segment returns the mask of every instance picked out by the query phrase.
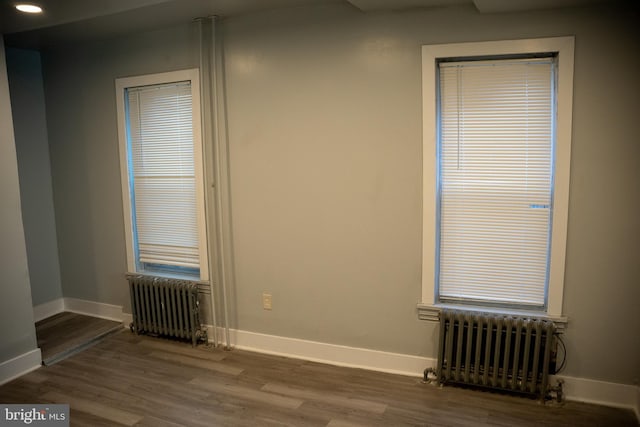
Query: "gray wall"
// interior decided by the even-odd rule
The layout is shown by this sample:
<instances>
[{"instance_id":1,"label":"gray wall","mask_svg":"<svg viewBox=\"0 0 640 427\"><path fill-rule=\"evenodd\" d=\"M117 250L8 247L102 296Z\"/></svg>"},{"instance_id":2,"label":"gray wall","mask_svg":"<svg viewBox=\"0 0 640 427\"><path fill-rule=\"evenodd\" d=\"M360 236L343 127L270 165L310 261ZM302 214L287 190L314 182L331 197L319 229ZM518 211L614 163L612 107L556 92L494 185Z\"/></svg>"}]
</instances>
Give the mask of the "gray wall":
<instances>
[{"instance_id":1,"label":"gray wall","mask_svg":"<svg viewBox=\"0 0 640 427\"><path fill-rule=\"evenodd\" d=\"M30 288L27 257L21 210L19 182L12 118L3 39L0 34L0 196L2 201L0 208L0 363L6 361L36 348L36 342Z\"/></svg>"},{"instance_id":2,"label":"gray wall","mask_svg":"<svg viewBox=\"0 0 640 427\"><path fill-rule=\"evenodd\" d=\"M335 4L237 17L224 23L228 102L232 211L236 286L231 295L233 327L250 331L432 357L436 354L435 325L417 320L416 305L421 295L421 80L420 45L434 43L576 35L573 150L564 312L571 319L566 337L569 352L568 375L632 384L640 379L640 344L637 339L617 339L619 324L636 331L640 324L636 306L640 299L638 251L640 194L637 190L640 123L637 117L640 82L636 77L640 39L634 28L638 13L595 8L516 14L481 15L470 7L365 15L350 7ZM128 305L124 280L125 260L118 168L113 79L118 76L195 66L192 35L187 27L45 53L45 84L64 295ZM261 309L261 292L273 293L273 311Z\"/></svg>"},{"instance_id":3,"label":"gray wall","mask_svg":"<svg viewBox=\"0 0 640 427\"><path fill-rule=\"evenodd\" d=\"M48 129L50 149L62 287L64 296L129 307L129 295L125 278L126 262L118 148L114 78L197 67L197 40L194 28L184 27L156 32L131 38L74 47L66 46L57 51L43 52L43 61Z\"/></svg>"},{"instance_id":4,"label":"gray wall","mask_svg":"<svg viewBox=\"0 0 640 427\"><path fill-rule=\"evenodd\" d=\"M47 135L45 103L41 67L40 53L36 51L8 48L6 54L16 147L24 228L29 266L29 272L33 305L39 305L62 297L55 222L48 141Z\"/></svg>"}]
</instances>

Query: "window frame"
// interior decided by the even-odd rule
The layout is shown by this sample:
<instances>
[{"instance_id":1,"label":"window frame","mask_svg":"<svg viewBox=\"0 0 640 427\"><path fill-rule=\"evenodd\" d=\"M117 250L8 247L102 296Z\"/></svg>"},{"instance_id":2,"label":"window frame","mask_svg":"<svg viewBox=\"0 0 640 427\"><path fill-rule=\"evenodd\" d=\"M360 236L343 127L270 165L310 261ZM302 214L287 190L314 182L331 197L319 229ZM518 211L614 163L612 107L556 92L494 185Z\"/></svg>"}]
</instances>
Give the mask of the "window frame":
<instances>
[{"instance_id":1,"label":"window frame","mask_svg":"<svg viewBox=\"0 0 640 427\"><path fill-rule=\"evenodd\" d=\"M128 274L147 274L164 277L176 277L194 280L194 276L188 275L182 275L178 272L165 272L139 269L136 254L132 206L132 197L129 176L129 159L127 135L126 96L126 89L134 87L167 84L184 81L190 81L192 96L192 119L194 146L194 159L196 182L196 211L198 228L200 269L198 281L209 281L209 261L205 205L204 166L203 167L204 151L202 134L199 71L198 69L187 69L183 70L119 78L115 80L116 93L119 151L123 208Z\"/></svg>"},{"instance_id":2,"label":"window frame","mask_svg":"<svg viewBox=\"0 0 640 427\"><path fill-rule=\"evenodd\" d=\"M427 45L422 45L423 151L423 199L422 268L422 299L418 306L419 318L426 320L437 320L441 308L460 308L474 311L524 314L541 318L550 318L561 323L567 321L562 315L569 193L572 119L574 36L565 37ZM535 54L552 53L557 54L556 137L554 152L554 173L552 229L550 249L546 311L532 311L475 305L458 305L441 303L436 300L437 224L438 209L437 198L437 159L438 139L437 106L437 63L439 59L484 57L489 58L510 55Z\"/></svg>"}]
</instances>

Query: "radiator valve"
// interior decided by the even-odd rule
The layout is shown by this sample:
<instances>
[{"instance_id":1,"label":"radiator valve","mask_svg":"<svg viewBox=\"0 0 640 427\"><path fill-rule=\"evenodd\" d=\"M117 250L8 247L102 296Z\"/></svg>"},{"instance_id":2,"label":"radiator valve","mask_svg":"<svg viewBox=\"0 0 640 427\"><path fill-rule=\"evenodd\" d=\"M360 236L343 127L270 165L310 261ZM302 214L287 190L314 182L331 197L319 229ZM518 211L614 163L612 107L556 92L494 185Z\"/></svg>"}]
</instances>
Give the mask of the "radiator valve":
<instances>
[{"instance_id":1,"label":"radiator valve","mask_svg":"<svg viewBox=\"0 0 640 427\"><path fill-rule=\"evenodd\" d=\"M426 368L424 371L423 378L423 382L426 383L430 384L436 382L437 382L437 376L435 371L434 368Z\"/></svg>"}]
</instances>

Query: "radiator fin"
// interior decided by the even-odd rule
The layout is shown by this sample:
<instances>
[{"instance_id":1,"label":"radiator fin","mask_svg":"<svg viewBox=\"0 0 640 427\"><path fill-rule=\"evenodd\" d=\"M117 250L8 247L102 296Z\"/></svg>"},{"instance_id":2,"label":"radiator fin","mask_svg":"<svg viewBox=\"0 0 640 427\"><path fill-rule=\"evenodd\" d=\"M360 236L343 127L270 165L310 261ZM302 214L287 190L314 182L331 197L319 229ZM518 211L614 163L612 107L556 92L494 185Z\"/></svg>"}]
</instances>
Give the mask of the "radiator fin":
<instances>
[{"instance_id":1,"label":"radiator fin","mask_svg":"<svg viewBox=\"0 0 640 427\"><path fill-rule=\"evenodd\" d=\"M550 369L554 362L555 325L552 321L495 314L466 312L453 310L445 310L441 313L437 375L439 383L453 383L473 385L540 396L541 400L547 393Z\"/></svg>"},{"instance_id":2,"label":"radiator fin","mask_svg":"<svg viewBox=\"0 0 640 427\"><path fill-rule=\"evenodd\" d=\"M131 326L133 331L139 334L145 333L191 340L194 347L199 339L206 339L206 335L203 331L200 320L197 285L189 281L138 275L129 277L132 313L133 321Z\"/></svg>"}]
</instances>

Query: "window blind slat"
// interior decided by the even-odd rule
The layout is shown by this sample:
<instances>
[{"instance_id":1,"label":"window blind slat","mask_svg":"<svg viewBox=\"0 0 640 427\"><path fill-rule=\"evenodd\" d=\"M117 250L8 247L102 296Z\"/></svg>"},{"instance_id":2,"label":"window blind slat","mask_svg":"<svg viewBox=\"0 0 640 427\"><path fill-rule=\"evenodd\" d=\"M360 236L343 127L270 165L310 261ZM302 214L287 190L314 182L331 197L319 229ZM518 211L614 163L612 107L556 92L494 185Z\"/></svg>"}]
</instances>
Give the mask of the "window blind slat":
<instances>
[{"instance_id":1,"label":"window blind slat","mask_svg":"<svg viewBox=\"0 0 640 427\"><path fill-rule=\"evenodd\" d=\"M440 126L439 161L439 237L438 293L441 300L491 301L509 304L542 307L545 303L550 225L552 208L553 116L553 62L548 58L539 59L444 63L439 66L439 104Z\"/></svg>"}]
</instances>

